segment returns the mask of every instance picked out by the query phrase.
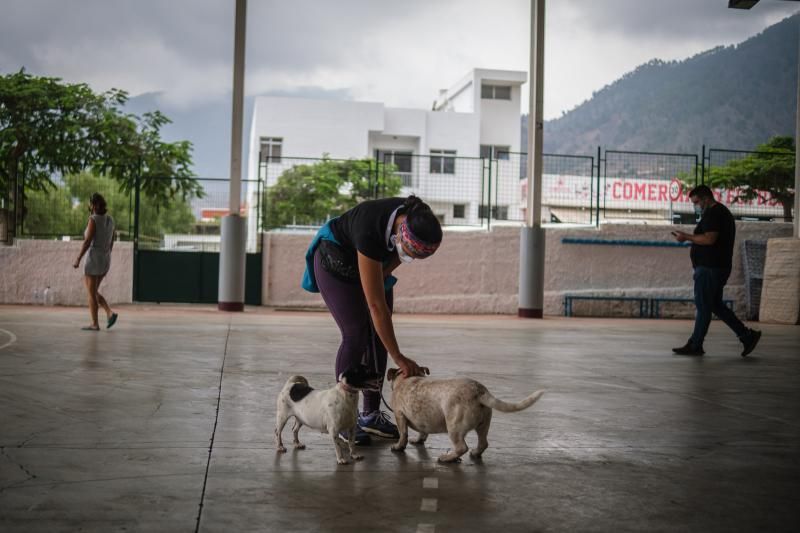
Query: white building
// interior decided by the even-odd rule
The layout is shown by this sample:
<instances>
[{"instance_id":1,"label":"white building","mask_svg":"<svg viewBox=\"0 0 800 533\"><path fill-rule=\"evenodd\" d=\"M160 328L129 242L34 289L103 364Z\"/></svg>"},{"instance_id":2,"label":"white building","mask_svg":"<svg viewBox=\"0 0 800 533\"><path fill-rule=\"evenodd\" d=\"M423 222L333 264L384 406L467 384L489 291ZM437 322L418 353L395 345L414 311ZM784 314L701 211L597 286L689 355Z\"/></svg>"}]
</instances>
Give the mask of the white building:
<instances>
[{"instance_id":1,"label":"white building","mask_svg":"<svg viewBox=\"0 0 800 533\"><path fill-rule=\"evenodd\" d=\"M248 180L266 179L266 187L272 186L283 171L300 162L295 158L320 158L325 154L334 159L374 158L395 164L403 179L402 196L413 193L423 198L446 224L478 224L488 201L496 218L520 218L519 157L506 154L520 152L520 103L521 87L527 80L527 72L475 69L449 89L441 91L431 110L386 107L383 103L338 101L280 97L258 97L255 102L249 142ZM487 177L490 172L510 177L490 192ZM250 215L249 235L254 238L256 232L255 217ZM491 156L499 159L490 171L486 159ZM255 206L254 190L248 192L248 203Z\"/></svg>"}]
</instances>

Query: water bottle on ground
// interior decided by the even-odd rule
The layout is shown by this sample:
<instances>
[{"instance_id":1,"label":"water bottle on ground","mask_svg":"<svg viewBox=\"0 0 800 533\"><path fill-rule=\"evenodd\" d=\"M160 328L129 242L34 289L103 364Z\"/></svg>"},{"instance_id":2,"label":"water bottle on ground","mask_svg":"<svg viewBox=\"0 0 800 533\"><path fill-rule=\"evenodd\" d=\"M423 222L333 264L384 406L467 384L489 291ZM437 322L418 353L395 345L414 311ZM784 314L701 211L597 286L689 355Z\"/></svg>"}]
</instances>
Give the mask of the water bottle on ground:
<instances>
[{"instance_id":1,"label":"water bottle on ground","mask_svg":"<svg viewBox=\"0 0 800 533\"><path fill-rule=\"evenodd\" d=\"M43 304L47 306L54 306L54 290L48 285L45 289L43 295L43 300L44 300Z\"/></svg>"}]
</instances>

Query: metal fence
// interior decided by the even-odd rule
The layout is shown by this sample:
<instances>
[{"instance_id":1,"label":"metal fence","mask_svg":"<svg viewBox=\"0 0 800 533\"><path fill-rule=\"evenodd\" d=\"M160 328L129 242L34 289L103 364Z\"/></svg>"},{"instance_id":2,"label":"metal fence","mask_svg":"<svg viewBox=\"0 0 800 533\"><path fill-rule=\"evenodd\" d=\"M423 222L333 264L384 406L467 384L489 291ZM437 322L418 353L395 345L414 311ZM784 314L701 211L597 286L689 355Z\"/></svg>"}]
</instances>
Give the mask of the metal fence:
<instances>
[{"instance_id":1,"label":"metal fence","mask_svg":"<svg viewBox=\"0 0 800 533\"><path fill-rule=\"evenodd\" d=\"M174 197L165 207L156 200L140 193L134 223L138 249L198 252L216 252L220 250L221 218L229 214L230 181L226 179L212 178L193 178L202 186L202 193L201 197L184 198ZM253 253L260 251L260 240L258 236L261 230L261 201L262 183L257 180L241 180L240 215L246 219L247 229L246 252Z\"/></svg>"},{"instance_id":2,"label":"metal fence","mask_svg":"<svg viewBox=\"0 0 800 533\"><path fill-rule=\"evenodd\" d=\"M604 221L639 220L663 221L669 223L682 223L694 220L693 207L687 195L688 191L698 183L699 159L696 154L685 154L607 150L601 160L602 170L598 189L600 213Z\"/></svg>"},{"instance_id":3,"label":"metal fence","mask_svg":"<svg viewBox=\"0 0 800 533\"><path fill-rule=\"evenodd\" d=\"M16 228L17 238L43 238L68 240L82 238L88 221L89 213L89 199L92 193L99 192L106 200L109 213L113 214L117 229L117 235L120 240L132 240L134 219L134 192L123 192L118 182L106 178L87 175L79 175L53 179L54 185L42 191L25 190L21 217Z\"/></svg>"},{"instance_id":4,"label":"metal fence","mask_svg":"<svg viewBox=\"0 0 800 533\"><path fill-rule=\"evenodd\" d=\"M527 208L526 153L495 152L492 158L463 157L445 151L424 155L401 152L377 153L375 158L355 159L268 157L259 164L256 179L242 181L241 215L247 217L249 253L259 250L258 232L269 229L318 227L327 220L366 199L415 194L427 201L444 225L492 228L496 224L521 224ZM606 150L598 149L596 156L543 154L542 222L553 223L596 224L620 221L644 221L650 223L691 223L697 221L687 192L695 185L708 180L718 197L738 217L765 220L788 220L792 215L794 189L775 173L773 182L760 182L728 189L714 184L736 161L790 164L779 158L794 158L794 154L713 149L706 151L704 146L702 155ZM219 250L220 217L227 215L229 183L228 179L194 178L202 185L203 195L198 198L173 198L165 208L143 194L122 192L115 180L86 174L57 180L55 188L46 192L27 191L16 236L31 238L81 238L88 215L88 196L96 190L105 196L122 240L137 237L140 248L204 251ZM748 189L755 195L748 200L743 194Z\"/></svg>"}]
</instances>

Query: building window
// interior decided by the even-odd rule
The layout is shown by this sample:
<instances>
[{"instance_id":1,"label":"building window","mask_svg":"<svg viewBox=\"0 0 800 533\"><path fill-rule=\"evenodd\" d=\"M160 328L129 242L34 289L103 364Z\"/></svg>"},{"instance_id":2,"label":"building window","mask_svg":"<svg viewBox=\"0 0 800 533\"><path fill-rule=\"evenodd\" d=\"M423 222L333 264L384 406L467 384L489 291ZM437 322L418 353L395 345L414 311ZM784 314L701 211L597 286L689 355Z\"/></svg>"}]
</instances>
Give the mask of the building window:
<instances>
[{"instance_id":1,"label":"building window","mask_svg":"<svg viewBox=\"0 0 800 533\"><path fill-rule=\"evenodd\" d=\"M395 164L398 173L412 173L412 151L379 150L376 151L376 157L379 162L386 164Z\"/></svg>"},{"instance_id":2,"label":"building window","mask_svg":"<svg viewBox=\"0 0 800 533\"><path fill-rule=\"evenodd\" d=\"M395 166L395 174L401 178L401 185L404 187L413 187L412 159L413 155L411 151L379 150L376 150L376 158L379 163L387 164L391 164Z\"/></svg>"},{"instance_id":3,"label":"building window","mask_svg":"<svg viewBox=\"0 0 800 533\"><path fill-rule=\"evenodd\" d=\"M430 150L430 172L440 174L455 174L455 160L456 150Z\"/></svg>"},{"instance_id":4,"label":"building window","mask_svg":"<svg viewBox=\"0 0 800 533\"><path fill-rule=\"evenodd\" d=\"M282 154L282 145L283 139L276 137L262 137L260 140L260 162L267 162L280 163Z\"/></svg>"},{"instance_id":5,"label":"building window","mask_svg":"<svg viewBox=\"0 0 800 533\"><path fill-rule=\"evenodd\" d=\"M465 218L465 204L454 204L453 207L453 218L461 219Z\"/></svg>"},{"instance_id":6,"label":"building window","mask_svg":"<svg viewBox=\"0 0 800 533\"><path fill-rule=\"evenodd\" d=\"M491 218L495 220L508 220L508 206L491 205ZM478 218L487 218L488 210L486 204L479 204Z\"/></svg>"},{"instance_id":7,"label":"building window","mask_svg":"<svg viewBox=\"0 0 800 533\"><path fill-rule=\"evenodd\" d=\"M503 85L495 85L483 84L481 88L481 99L511 100L511 86Z\"/></svg>"},{"instance_id":8,"label":"building window","mask_svg":"<svg viewBox=\"0 0 800 533\"><path fill-rule=\"evenodd\" d=\"M491 159L508 160L509 158L510 146L481 145L480 148L480 158Z\"/></svg>"}]
</instances>

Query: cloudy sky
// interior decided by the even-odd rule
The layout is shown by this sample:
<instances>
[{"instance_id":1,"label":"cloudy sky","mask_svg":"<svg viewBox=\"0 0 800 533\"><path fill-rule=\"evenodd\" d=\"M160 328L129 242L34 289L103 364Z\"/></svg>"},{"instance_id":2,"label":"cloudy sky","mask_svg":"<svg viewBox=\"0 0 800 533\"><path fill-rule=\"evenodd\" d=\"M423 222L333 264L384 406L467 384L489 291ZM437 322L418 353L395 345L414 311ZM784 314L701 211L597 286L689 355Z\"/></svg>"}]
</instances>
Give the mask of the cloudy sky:
<instances>
[{"instance_id":1,"label":"cloudy sky","mask_svg":"<svg viewBox=\"0 0 800 533\"><path fill-rule=\"evenodd\" d=\"M473 67L528 70L530 0L290 0L250 0L248 8L246 90L248 94L281 93L383 102L394 107L429 108L439 89L450 86ZM117 87L134 94L161 91L164 106L190 106L228 98L231 89L234 0L4 0L3 16L0 20L0 73L26 68L29 72L88 83L98 90ZM683 59L713 46L738 43L800 9L800 2L763 0L749 11L727 9L727 0L552 0L547 3L545 118L553 118L583 102L596 90L650 59Z\"/></svg>"}]
</instances>

